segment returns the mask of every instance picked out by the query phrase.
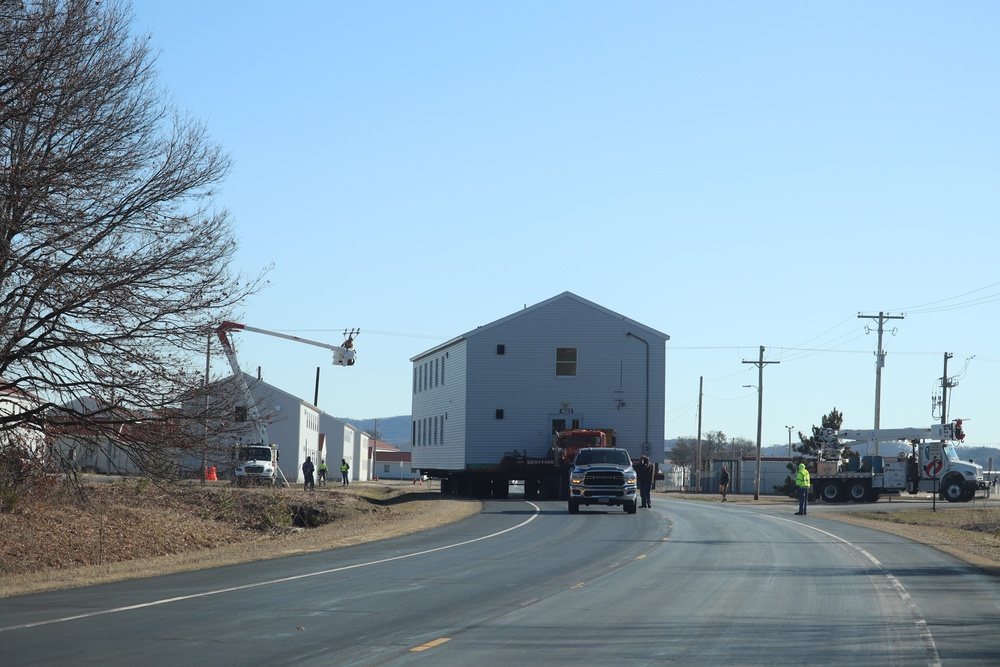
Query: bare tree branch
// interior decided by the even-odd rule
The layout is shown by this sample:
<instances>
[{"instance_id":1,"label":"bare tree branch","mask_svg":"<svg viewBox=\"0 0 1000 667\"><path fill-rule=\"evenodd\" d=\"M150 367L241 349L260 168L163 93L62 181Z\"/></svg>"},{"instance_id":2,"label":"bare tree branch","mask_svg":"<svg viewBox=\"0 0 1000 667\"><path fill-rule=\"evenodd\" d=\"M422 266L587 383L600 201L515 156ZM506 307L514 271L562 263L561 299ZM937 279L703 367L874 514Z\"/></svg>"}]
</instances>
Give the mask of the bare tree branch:
<instances>
[{"instance_id":1,"label":"bare tree branch","mask_svg":"<svg viewBox=\"0 0 1000 667\"><path fill-rule=\"evenodd\" d=\"M213 193L230 169L231 158L211 141L204 125L177 112L157 84L148 37L133 38L130 33L131 10L126 3L85 0L0 0L0 391L26 392L39 399L19 414L0 414L0 432L50 422L104 435L117 425L119 438L128 432L140 459L166 442L190 437L175 410L184 395L205 383L198 357L214 324L228 318L231 310L261 286L262 276L233 275L228 268L237 247L227 212L213 208ZM141 422L145 429L123 428Z\"/></svg>"}]
</instances>

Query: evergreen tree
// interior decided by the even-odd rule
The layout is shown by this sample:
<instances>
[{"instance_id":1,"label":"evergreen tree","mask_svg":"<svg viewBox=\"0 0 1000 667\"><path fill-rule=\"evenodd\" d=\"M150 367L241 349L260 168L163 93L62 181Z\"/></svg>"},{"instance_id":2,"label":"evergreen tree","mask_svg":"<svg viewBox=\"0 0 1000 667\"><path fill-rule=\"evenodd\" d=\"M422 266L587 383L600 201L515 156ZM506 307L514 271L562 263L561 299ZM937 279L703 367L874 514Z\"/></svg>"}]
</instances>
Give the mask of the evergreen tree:
<instances>
[{"instance_id":1,"label":"evergreen tree","mask_svg":"<svg viewBox=\"0 0 1000 667\"><path fill-rule=\"evenodd\" d=\"M829 429L835 432L840 430L843 422L843 414L835 408L830 412L822 417L820 427L812 426L812 435L806 439L801 431L798 434L800 442L792 448L794 453L793 460L787 466L792 475L787 477L783 484L774 486L776 492L794 497L795 491L794 475L800 463L806 463L809 468L809 462L818 459L822 450L828 445L828 441L823 438L823 433Z\"/></svg>"}]
</instances>

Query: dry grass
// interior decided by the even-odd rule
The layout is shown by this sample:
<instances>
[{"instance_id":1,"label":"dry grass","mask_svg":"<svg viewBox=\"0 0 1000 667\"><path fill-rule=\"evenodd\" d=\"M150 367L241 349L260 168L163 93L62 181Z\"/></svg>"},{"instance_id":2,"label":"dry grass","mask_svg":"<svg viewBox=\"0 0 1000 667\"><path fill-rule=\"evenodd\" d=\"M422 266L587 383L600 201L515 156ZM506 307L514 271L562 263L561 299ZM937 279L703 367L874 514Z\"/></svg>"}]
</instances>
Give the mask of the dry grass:
<instances>
[{"instance_id":1,"label":"dry grass","mask_svg":"<svg viewBox=\"0 0 1000 667\"><path fill-rule=\"evenodd\" d=\"M307 493L297 489L237 489L223 483L182 485L164 489L142 482L121 481L116 483L86 485L79 493L60 488L42 496L24 498L15 512L0 514L0 593L2 597L265 559L356 544L414 532L456 521L480 511L481 502L447 498L425 487L393 486L379 483L353 484L345 489L336 484Z\"/></svg>"},{"instance_id":2,"label":"dry grass","mask_svg":"<svg viewBox=\"0 0 1000 667\"><path fill-rule=\"evenodd\" d=\"M1000 508L995 505L987 508L949 507L936 511L925 510L873 511L825 514L823 518L830 518L840 521L873 528L900 536L932 547L949 554L996 577L1000 577Z\"/></svg>"}]
</instances>

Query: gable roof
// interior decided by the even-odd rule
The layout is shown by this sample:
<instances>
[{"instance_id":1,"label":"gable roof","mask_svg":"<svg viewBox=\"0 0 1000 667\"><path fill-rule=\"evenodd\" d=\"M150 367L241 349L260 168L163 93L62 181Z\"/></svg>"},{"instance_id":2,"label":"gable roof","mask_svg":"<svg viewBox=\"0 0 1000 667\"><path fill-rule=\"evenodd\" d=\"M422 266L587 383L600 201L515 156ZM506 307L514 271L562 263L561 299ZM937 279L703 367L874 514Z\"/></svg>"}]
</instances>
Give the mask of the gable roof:
<instances>
[{"instance_id":1,"label":"gable roof","mask_svg":"<svg viewBox=\"0 0 1000 667\"><path fill-rule=\"evenodd\" d=\"M581 297L568 291L560 294L482 326L480 326L410 358L411 363L422 358L436 353L441 350L473 337L485 331L565 299L570 299L615 319L619 319L631 326L638 328L652 336L660 338L665 341L669 340L670 336Z\"/></svg>"}]
</instances>

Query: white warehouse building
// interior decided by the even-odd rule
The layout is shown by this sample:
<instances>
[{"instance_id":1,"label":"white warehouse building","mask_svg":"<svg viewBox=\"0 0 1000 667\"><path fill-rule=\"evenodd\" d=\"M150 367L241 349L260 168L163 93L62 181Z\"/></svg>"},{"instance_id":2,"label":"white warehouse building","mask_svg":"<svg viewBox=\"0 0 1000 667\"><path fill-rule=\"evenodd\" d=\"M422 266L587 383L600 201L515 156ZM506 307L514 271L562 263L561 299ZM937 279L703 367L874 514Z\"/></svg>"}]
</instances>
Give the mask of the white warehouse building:
<instances>
[{"instance_id":1,"label":"white warehouse building","mask_svg":"<svg viewBox=\"0 0 1000 667\"><path fill-rule=\"evenodd\" d=\"M505 454L517 449L529 456L543 456L549 451L553 432L575 428L614 429L616 446L627 448L636 458L640 453L662 455L664 437L666 344L669 336L569 292L564 293L463 334L412 358L412 468L436 476L499 464Z\"/></svg>"}]
</instances>

